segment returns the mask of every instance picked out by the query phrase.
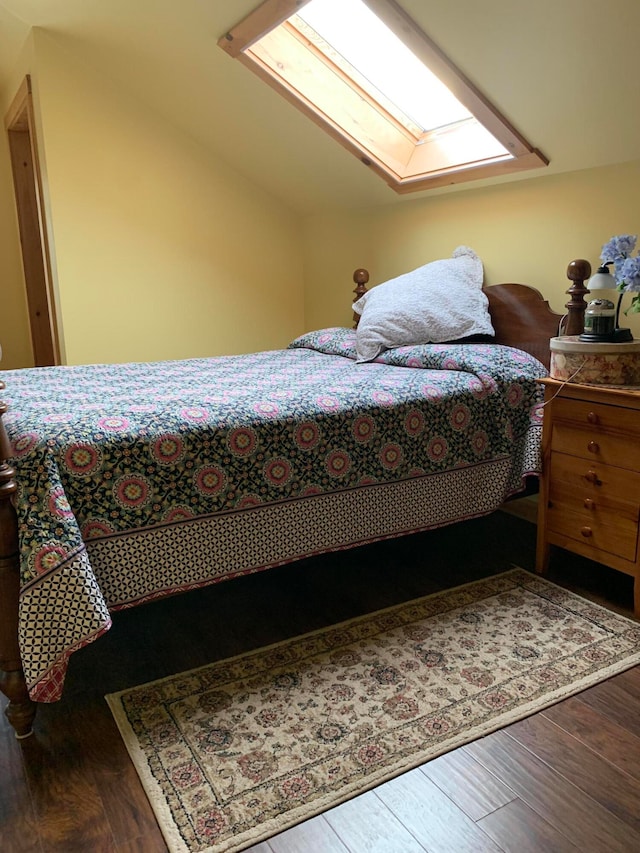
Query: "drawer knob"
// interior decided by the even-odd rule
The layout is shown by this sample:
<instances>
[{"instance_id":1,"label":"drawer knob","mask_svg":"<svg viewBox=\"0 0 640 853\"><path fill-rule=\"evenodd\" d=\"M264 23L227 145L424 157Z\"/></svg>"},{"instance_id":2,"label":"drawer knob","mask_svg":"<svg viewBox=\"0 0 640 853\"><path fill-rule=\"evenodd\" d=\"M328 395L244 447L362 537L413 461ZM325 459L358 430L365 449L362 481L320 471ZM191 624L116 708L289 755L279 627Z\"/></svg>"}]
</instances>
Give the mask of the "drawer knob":
<instances>
[{"instance_id":1,"label":"drawer knob","mask_svg":"<svg viewBox=\"0 0 640 853\"><path fill-rule=\"evenodd\" d=\"M586 526L582 527L580 532L583 537L588 538L592 536L592 530L590 527Z\"/></svg>"},{"instance_id":2,"label":"drawer knob","mask_svg":"<svg viewBox=\"0 0 640 853\"><path fill-rule=\"evenodd\" d=\"M600 449L598 442L590 441L587 448L590 452L594 453L598 453Z\"/></svg>"},{"instance_id":3,"label":"drawer knob","mask_svg":"<svg viewBox=\"0 0 640 853\"><path fill-rule=\"evenodd\" d=\"M601 481L595 471L589 470L587 474L585 474L585 479L589 482L595 485L601 485Z\"/></svg>"},{"instance_id":4,"label":"drawer knob","mask_svg":"<svg viewBox=\"0 0 640 853\"><path fill-rule=\"evenodd\" d=\"M588 498L584 500L584 507L589 510L594 510L595 508L595 503L592 499Z\"/></svg>"},{"instance_id":5,"label":"drawer knob","mask_svg":"<svg viewBox=\"0 0 640 853\"><path fill-rule=\"evenodd\" d=\"M591 424L597 424L599 423L599 419L598 415L594 412L589 412L587 416L587 421Z\"/></svg>"}]
</instances>

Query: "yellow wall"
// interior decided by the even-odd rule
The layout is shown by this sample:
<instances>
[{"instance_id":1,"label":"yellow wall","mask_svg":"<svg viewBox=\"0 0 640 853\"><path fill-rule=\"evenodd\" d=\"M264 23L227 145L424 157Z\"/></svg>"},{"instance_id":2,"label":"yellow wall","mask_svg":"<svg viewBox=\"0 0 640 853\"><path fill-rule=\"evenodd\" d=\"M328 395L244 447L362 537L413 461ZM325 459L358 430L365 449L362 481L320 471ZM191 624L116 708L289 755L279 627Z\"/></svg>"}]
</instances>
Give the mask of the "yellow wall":
<instances>
[{"instance_id":1,"label":"yellow wall","mask_svg":"<svg viewBox=\"0 0 640 853\"><path fill-rule=\"evenodd\" d=\"M308 329L337 324L350 324L351 273L357 266L369 269L373 285L435 259L449 256L458 245L469 245L483 258L486 284L514 281L533 285L541 291L553 309L563 314L570 282L566 277L567 264L575 258L586 258L596 270L602 245L612 236L624 233L640 234L640 205L637 198L640 185L640 162L545 177L532 178L489 188L475 188L446 195L409 200L370 210L360 210L335 217L332 213L313 216L306 222L305 241L306 263L305 322ZM621 316L620 325L630 327L640 339L640 315ZM631 296L624 296L623 309L628 306Z\"/></svg>"},{"instance_id":2,"label":"yellow wall","mask_svg":"<svg viewBox=\"0 0 640 853\"><path fill-rule=\"evenodd\" d=\"M32 78L42 126L41 150L45 158L61 317L67 363L149 360L203 356L281 347L301 332L303 327L302 258L299 227L293 213L115 86L75 61L63 42L37 29L34 34L37 69Z\"/></svg>"}]
</instances>

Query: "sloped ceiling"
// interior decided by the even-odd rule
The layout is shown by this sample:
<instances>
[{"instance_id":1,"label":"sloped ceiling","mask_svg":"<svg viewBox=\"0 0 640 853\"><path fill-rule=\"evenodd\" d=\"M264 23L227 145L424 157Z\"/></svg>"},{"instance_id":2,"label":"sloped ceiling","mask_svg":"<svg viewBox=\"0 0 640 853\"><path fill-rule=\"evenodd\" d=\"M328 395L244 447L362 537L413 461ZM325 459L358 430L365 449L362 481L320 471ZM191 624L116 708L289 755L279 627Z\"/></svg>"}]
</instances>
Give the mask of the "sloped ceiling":
<instances>
[{"instance_id":1,"label":"sloped ceiling","mask_svg":"<svg viewBox=\"0 0 640 853\"><path fill-rule=\"evenodd\" d=\"M380 179L246 69L226 56L216 45L217 39L257 5L257 0L25 0L0 0L0 85L7 79L31 27L41 27L79 57L195 138L235 169L301 213L336 207L408 203L430 191L399 197ZM400 0L400 4L507 118L551 162L547 169L430 192L435 195L495 183L640 159L640 0L481 0Z\"/></svg>"}]
</instances>

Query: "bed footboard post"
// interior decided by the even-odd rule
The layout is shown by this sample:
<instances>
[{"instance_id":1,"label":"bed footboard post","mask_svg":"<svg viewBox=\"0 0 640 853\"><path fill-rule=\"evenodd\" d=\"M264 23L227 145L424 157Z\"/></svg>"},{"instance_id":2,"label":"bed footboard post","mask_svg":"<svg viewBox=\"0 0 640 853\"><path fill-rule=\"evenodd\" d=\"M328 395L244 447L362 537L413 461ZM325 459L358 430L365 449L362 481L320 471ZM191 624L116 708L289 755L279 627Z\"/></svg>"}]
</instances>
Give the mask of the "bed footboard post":
<instances>
[{"instance_id":1,"label":"bed footboard post","mask_svg":"<svg viewBox=\"0 0 640 853\"><path fill-rule=\"evenodd\" d=\"M17 488L14 469L8 464L10 445L2 418L8 407L0 401L0 689L9 701L5 713L18 738L24 738L31 734L37 706L29 697L22 667L18 641L18 618L20 579L17 517L11 499ZM0 382L0 390L4 389L4 383Z\"/></svg>"}]
</instances>

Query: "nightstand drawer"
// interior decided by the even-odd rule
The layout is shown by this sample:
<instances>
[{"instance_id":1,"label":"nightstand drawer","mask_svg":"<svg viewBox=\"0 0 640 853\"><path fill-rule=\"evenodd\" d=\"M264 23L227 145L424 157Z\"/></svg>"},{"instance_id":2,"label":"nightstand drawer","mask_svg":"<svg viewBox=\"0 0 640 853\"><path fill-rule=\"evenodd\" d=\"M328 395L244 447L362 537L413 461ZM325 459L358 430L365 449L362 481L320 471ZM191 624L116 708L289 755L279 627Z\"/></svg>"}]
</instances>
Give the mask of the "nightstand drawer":
<instances>
[{"instance_id":1,"label":"nightstand drawer","mask_svg":"<svg viewBox=\"0 0 640 853\"><path fill-rule=\"evenodd\" d=\"M625 434L640 441L640 412L632 409L625 409L617 406L572 399L559 398L554 401L554 425L559 421L566 422L578 428L592 429L611 433L615 435Z\"/></svg>"},{"instance_id":2,"label":"nightstand drawer","mask_svg":"<svg viewBox=\"0 0 640 853\"><path fill-rule=\"evenodd\" d=\"M603 512L598 515L588 511L575 511L571 506L558 501L549 506L547 517L547 526L550 531L582 543L583 546L625 559L632 563L636 562L637 550L638 526L627 522L610 513ZM600 559L599 555L594 554L593 559Z\"/></svg>"},{"instance_id":3,"label":"nightstand drawer","mask_svg":"<svg viewBox=\"0 0 640 853\"><path fill-rule=\"evenodd\" d=\"M550 458L549 500L558 489L567 499L571 495L576 504L582 506L585 500L595 502L601 508L637 523L640 517L640 473L612 466L608 466L568 454L553 452Z\"/></svg>"},{"instance_id":4,"label":"nightstand drawer","mask_svg":"<svg viewBox=\"0 0 640 853\"><path fill-rule=\"evenodd\" d=\"M636 470L640 470L640 434L636 436L621 434L612 434L596 428L578 427L571 423L563 421L554 421L552 429L552 437L551 442L552 450L574 455L596 463L618 466L622 468ZM640 418L637 413L635 418Z\"/></svg>"}]
</instances>

